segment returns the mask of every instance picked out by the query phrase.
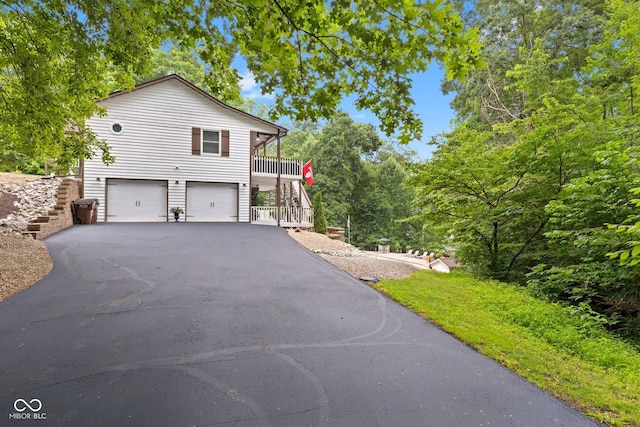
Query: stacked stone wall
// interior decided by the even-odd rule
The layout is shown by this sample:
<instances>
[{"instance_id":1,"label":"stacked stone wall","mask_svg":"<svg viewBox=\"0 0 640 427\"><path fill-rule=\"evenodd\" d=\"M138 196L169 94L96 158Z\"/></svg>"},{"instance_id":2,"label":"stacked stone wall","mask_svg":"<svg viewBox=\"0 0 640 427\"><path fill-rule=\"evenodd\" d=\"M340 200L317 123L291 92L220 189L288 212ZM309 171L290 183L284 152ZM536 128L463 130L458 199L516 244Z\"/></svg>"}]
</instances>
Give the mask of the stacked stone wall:
<instances>
[{"instance_id":1,"label":"stacked stone wall","mask_svg":"<svg viewBox=\"0 0 640 427\"><path fill-rule=\"evenodd\" d=\"M14 202L15 211L4 218L0 218L0 233L8 233L28 235L36 239L43 239L61 230L73 225L73 217L71 209L71 202L79 197L80 189L80 181L72 178L51 178L31 181L24 184L18 184L0 183L0 191L13 196L18 199Z\"/></svg>"}]
</instances>

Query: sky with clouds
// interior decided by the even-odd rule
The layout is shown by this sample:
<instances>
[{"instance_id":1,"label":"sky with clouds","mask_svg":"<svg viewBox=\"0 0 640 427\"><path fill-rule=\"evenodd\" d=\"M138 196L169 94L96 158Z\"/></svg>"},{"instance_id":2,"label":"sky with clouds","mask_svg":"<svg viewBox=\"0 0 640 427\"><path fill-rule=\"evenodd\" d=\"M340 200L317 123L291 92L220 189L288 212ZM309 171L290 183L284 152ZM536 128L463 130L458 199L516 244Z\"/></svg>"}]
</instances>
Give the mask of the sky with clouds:
<instances>
[{"instance_id":1,"label":"sky with clouds","mask_svg":"<svg viewBox=\"0 0 640 427\"><path fill-rule=\"evenodd\" d=\"M430 68L424 73L413 75L414 87L412 93L415 104L414 108L423 121L424 129L422 140L410 143L410 148L416 151L421 160L429 157L432 149L428 144L432 137L443 132L450 130L450 123L453 118L454 114L449 105L453 95L444 96L440 90L440 83L444 76L444 72L436 64L432 64ZM273 101L274 95L262 95L261 91L252 74L248 72L245 65L241 62L234 64L239 71L242 78L240 82L242 97L254 99L258 102L269 104ZM340 107L349 113L356 122L371 123L378 127L379 121L370 111L359 111L354 107L353 97L343 100Z\"/></svg>"}]
</instances>

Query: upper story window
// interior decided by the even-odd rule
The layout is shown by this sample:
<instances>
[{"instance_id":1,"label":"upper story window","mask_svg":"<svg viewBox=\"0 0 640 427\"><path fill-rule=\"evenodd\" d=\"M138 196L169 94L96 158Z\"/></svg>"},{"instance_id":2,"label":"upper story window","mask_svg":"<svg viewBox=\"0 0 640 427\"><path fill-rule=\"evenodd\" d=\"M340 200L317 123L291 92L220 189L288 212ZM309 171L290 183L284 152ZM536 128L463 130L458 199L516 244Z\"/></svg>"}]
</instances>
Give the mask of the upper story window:
<instances>
[{"instance_id":1,"label":"upper story window","mask_svg":"<svg viewBox=\"0 0 640 427\"><path fill-rule=\"evenodd\" d=\"M224 130L216 131L208 130L204 130L198 127L193 127L191 130L191 145L192 155L200 155L204 153L208 153L221 156L222 157L229 157L230 153L230 130Z\"/></svg>"},{"instance_id":2,"label":"upper story window","mask_svg":"<svg viewBox=\"0 0 640 427\"><path fill-rule=\"evenodd\" d=\"M202 139L202 152L207 153L220 154L220 132L214 131L203 130Z\"/></svg>"}]
</instances>

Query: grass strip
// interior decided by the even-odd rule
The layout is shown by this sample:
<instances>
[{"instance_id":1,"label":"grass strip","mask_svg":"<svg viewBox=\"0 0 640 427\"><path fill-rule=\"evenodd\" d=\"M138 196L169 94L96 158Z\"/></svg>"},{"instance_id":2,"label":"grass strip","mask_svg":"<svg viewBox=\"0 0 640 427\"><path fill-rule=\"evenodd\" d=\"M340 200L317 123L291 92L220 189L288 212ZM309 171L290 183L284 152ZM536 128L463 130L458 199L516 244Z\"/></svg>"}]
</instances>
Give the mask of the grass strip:
<instances>
[{"instance_id":1,"label":"grass strip","mask_svg":"<svg viewBox=\"0 0 640 427\"><path fill-rule=\"evenodd\" d=\"M383 280L374 287L501 364L596 420L614 426L640 426L640 353L634 347L610 334L596 321L573 312L571 308L543 301L534 297L525 289L494 281L479 280L465 273L444 274L431 271L420 271L407 278L396 280Z\"/></svg>"}]
</instances>

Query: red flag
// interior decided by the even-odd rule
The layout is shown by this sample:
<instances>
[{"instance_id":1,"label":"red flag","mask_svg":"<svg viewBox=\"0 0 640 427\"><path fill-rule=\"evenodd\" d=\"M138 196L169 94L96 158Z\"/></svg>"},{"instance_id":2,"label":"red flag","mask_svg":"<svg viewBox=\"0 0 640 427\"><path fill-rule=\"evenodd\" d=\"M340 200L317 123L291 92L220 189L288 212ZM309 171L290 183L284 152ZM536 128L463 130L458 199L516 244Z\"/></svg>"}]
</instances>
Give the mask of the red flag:
<instances>
[{"instance_id":1,"label":"red flag","mask_svg":"<svg viewBox=\"0 0 640 427\"><path fill-rule=\"evenodd\" d=\"M310 186L312 185L314 181L311 160L304 165L302 169L303 175L307 185Z\"/></svg>"}]
</instances>

